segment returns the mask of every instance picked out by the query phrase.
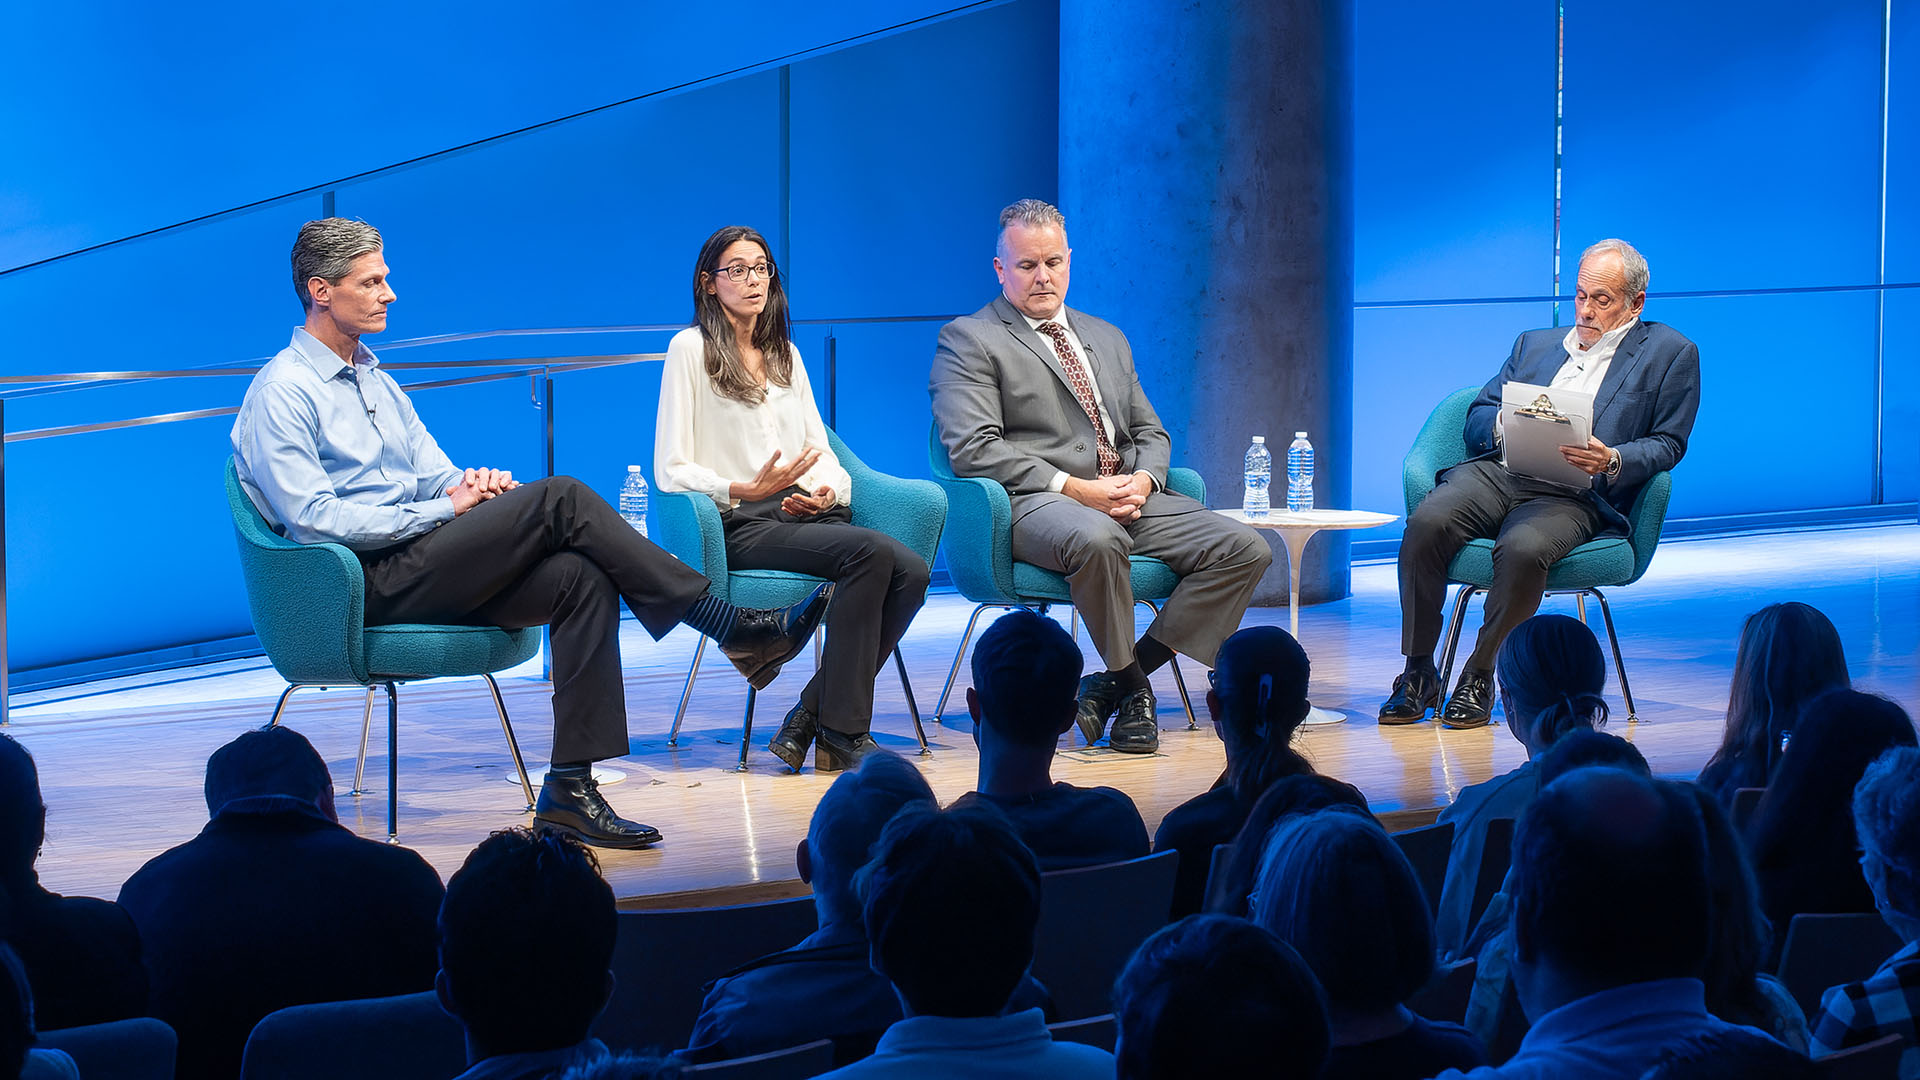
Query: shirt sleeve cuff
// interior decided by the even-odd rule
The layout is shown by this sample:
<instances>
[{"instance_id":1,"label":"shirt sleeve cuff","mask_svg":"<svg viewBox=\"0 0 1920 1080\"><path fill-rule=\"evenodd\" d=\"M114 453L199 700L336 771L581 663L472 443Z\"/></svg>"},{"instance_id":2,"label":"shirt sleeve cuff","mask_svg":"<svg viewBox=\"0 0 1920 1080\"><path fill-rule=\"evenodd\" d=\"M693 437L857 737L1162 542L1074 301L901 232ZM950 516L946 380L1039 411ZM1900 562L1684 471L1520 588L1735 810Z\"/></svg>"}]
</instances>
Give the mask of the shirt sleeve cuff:
<instances>
[{"instance_id":1,"label":"shirt sleeve cuff","mask_svg":"<svg viewBox=\"0 0 1920 1080\"><path fill-rule=\"evenodd\" d=\"M1069 478L1069 474L1064 471L1057 471L1053 478L1049 484L1049 490L1055 493L1059 493L1063 492L1065 483Z\"/></svg>"}]
</instances>

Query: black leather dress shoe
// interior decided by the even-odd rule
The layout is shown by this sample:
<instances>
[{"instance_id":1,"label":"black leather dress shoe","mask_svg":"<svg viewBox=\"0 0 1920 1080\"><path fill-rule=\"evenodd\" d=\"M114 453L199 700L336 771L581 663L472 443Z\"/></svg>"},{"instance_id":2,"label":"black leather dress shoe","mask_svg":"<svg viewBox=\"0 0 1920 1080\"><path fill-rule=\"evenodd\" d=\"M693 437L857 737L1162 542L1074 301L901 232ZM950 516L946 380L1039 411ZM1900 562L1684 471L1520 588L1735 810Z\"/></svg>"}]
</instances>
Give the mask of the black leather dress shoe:
<instances>
[{"instance_id":1,"label":"black leather dress shoe","mask_svg":"<svg viewBox=\"0 0 1920 1080\"><path fill-rule=\"evenodd\" d=\"M827 609L834 585L827 582L796 604L780 609L741 609L735 627L720 644L721 650L756 690L763 689L777 676L782 665L802 650Z\"/></svg>"},{"instance_id":2,"label":"black leather dress shoe","mask_svg":"<svg viewBox=\"0 0 1920 1080\"><path fill-rule=\"evenodd\" d=\"M1379 710L1378 722L1383 725L1402 725L1418 723L1424 720L1427 712L1440 706L1442 688L1437 673L1428 668L1404 672L1395 678L1391 695Z\"/></svg>"},{"instance_id":3,"label":"black leather dress shoe","mask_svg":"<svg viewBox=\"0 0 1920 1080\"><path fill-rule=\"evenodd\" d=\"M885 752L867 732L849 735L822 726L816 734L815 765L817 773L857 768L863 759L872 754Z\"/></svg>"},{"instance_id":4,"label":"black leather dress shoe","mask_svg":"<svg viewBox=\"0 0 1920 1080\"><path fill-rule=\"evenodd\" d=\"M1115 676L1109 672L1097 672L1083 677L1078 688L1078 701L1075 721L1087 745L1095 745L1104 735L1107 721L1120 705L1125 693Z\"/></svg>"},{"instance_id":5,"label":"black leather dress shoe","mask_svg":"<svg viewBox=\"0 0 1920 1080\"><path fill-rule=\"evenodd\" d=\"M780 728L768 743L768 749L797 774L804 766L806 755L816 736L818 726L816 715L806 709L803 704L796 703L786 716Z\"/></svg>"},{"instance_id":6,"label":"black leather dress shoe","mask_svg":"<svg viewBox=\"0 0 1920 1080\"><path fill-rule=\"evenodd\" d=\"M1440 718L1443 726L1454 729L1467 729L1485 726L1490 722L1492 702L1492 672L1466 668Z\"/></svg>"},{"instance_id":7,"label":"black leather dress shoe","mask_svg":"<svg viewBox=\"0 0 1920 1080\"><path fill-rule=\"evenodd\" d=\"M1151 687L1144 687L1126 695L1119 704L1108 740L1110 748L1116 752L1134 754L1153 754L1158 748L1157 704Z\"/></svg>"},{"instance_id":8,"label":"black leather dress shoe","mask_svg":"<svg viewBox=\"0 0 1920 1080\"><path fill-rule=\"evenodd\" d=\"M544 781L536 803L535 826L567 833L592 846L621 849L644 848L660 841L662 837L657 829L619 817L599 792L597 782L591 777L565 778L549 775Z\"/></svg>"}]
</instances>

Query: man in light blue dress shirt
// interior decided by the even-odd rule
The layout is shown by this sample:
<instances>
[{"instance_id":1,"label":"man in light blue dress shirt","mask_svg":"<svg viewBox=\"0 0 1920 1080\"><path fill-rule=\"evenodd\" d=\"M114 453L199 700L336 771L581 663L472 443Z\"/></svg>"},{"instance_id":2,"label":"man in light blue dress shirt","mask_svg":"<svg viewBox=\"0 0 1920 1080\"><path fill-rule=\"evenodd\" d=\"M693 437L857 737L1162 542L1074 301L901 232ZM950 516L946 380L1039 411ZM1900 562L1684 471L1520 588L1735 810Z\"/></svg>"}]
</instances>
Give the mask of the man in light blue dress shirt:
<instances>
[{"instance_id":1,"label":"man in light blue dress shirt","mask_svg":"<svg viewBox=\"0 0 1920 1080\"><path fill-rule=\"evenodd\" d=\"M358 554L366 576L366 623L465 623L508 627L551 625L555 726L552 764L537 802L536 821L600 846L637 848L659 841L658 830L622 818L609 807L591 776L592 761L627 754L626 712L617 637L621 600L656 640L682 621L714 639L754 686L764 686L805 643L826 608L829 585L787 610L740 610L709 594L709 582L630 528L604 500L572 477L552 477L522 485L504 470L456 467L423 426L409 399L360 338L386 329L388 306L395 301L379 232L365 223L332 217L303 225L292 252L294 284L307 315L288 345L261 369L247 391L231 435L241 485L264 518L287 538L303 543L339 542Z\"/></svg>"}]
</instances>

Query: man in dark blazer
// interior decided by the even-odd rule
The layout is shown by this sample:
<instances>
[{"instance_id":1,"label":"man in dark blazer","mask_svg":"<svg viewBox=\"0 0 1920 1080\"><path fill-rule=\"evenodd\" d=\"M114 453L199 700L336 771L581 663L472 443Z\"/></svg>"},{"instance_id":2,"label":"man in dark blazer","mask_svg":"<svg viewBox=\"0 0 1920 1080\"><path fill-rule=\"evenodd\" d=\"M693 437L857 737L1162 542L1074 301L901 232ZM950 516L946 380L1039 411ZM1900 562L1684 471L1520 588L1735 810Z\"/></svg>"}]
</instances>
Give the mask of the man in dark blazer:
<instances>
[{"instance_id":1,"label":"man in dark blazer","mask_svg":"<svg viewBox=\"0 0 1920 1080\"><path fill-rule=\"evenodd\" d=\"M1119 752L1152 753L1159 740L1149 674L1180 651L1210 666L1222 641L1235 630L1272 555L1267 543L1248 526L1208 511L1199 501L1165 490L1171 443L1139 383L1126 337L1113 325L1065 306L1071 257L1060 212L1041 200L1023 199L1002 211L994 265L1003 293L987 306L942 328L931 372L932 411L955 475L997 480L1011 495L1011 546L1014 558L1062 573L1106 669L1082 679L1076 721L1089 745L1098 740L1117 711L1108 745ZM1182 578L1146 633L1135 641L1129 554L1159 557Z\"/></svg>"},{"instance_id":2,"label":"man in dark blazer","mask_svg":"<svg viewBox=\"0 0 1920 1080\"><path fill-rule=\"evenodd\" d=\"M1448 565L1465 543L1478 537L1495 540L1493 585L1487 592L1483 624L1453 694L1439 714L1442 725L1455 728L1479 727L1490 721L1495 653L1509 631L1537 611L1551 565L1574 548L1598 536L1628 533L1627 513L1646 480L1681 460L1700 404L1698 347L1671 327L1641 319L1649 273L1646 261L1630 244L1613 238L1594 244L1582 254L1577 281L1574 326L1521 333L1500 373L1485 385L1469 409L1464 432L1470 460L1441 474L1441 482L1409 517L1398 559L1405 665L1379 715L1381 724L1420 723L1428 709L1439 709L1442 690L1432 656L1440 635ZM1592 432L1585 446L1563 446L1562 456L1593 479L1584 487L1573 487L1509 472L1502 462L1498 418L1503 385L1511 381L1593 393Z\"/></svg>"}]
</instances>

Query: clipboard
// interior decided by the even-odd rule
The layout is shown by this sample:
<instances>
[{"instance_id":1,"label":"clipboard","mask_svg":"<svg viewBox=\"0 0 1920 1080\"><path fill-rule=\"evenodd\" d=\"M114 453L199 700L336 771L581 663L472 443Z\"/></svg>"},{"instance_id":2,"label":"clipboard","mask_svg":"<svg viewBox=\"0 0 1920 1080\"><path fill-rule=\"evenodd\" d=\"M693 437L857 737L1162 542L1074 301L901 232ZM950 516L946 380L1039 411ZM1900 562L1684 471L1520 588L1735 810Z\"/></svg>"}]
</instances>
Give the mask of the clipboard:
<instances>
[{"instance_id":1,"label":"clipboard","mask_svg":"<svg viewBox=\"0 0 1920 1080\"><path fill-rule=\"evenodd\" d=\"M1593 394L1509 381L1503 385L1500 418L1502 430L1502 464L1511 472L1573 488L1591 488L1592 476L1566 460L1559 450L1563 446L1586 446L1591 433Z\"/></svg>"}]
</instances>

